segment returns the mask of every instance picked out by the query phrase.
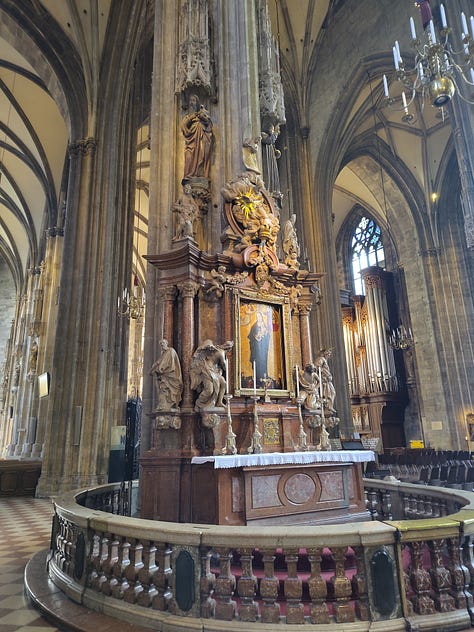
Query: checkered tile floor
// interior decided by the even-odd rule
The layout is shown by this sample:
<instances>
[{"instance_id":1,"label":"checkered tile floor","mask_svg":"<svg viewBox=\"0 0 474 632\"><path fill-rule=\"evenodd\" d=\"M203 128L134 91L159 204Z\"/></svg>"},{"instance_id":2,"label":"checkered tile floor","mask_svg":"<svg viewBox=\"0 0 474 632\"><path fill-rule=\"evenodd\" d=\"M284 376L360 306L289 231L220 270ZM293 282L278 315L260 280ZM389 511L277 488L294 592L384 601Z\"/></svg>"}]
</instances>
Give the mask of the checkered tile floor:
<instances>
[{"instance_id":1,"label":"checkered tile floor","mask_svg":"<svg viewBox=\"0 0 474 632\"><path fill-rule=\"evenodd\" d=\"M50 632L58 629L47 622L28 602L24 595L23 582L24 568L29 559L38 551L49 547L50 536L53 507L50 500L27 498L0 498L0 632Z\"/></svg>"}]
</instances>

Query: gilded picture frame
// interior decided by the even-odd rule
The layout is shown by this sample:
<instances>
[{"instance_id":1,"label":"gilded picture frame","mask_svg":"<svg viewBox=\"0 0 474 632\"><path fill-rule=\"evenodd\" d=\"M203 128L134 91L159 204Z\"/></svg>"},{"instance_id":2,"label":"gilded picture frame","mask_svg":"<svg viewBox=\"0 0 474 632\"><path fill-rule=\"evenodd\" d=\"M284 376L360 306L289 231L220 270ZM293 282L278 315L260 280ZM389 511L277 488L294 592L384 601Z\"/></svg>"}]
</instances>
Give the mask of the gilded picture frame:
<instances>
[{"instance_id":1,"label":"gilded picture frame","mask_svg":"<svg viewBox=\"0 0 474 632\"><path fill-rule=\"evenodd\" d=\"M289 302L286 297L264 298L254 292L243 290L236 290L234 295L235 333L235 382L234 386L236 395L249 395L256 394L261 396L265 393L275 397L288 397L292 395L293 383L291 377L292 360L291 355L291 316Z\"/></svg>"}]
</instances>

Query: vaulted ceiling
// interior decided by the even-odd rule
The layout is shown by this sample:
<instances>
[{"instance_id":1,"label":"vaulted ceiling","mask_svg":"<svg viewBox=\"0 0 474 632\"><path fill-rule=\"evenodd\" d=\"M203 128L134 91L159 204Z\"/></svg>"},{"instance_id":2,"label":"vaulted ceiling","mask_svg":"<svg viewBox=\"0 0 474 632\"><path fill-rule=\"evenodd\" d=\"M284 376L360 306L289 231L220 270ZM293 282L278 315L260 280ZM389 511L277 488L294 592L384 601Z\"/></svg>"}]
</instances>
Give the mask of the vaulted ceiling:
<instances>
[{"instance_id":1,"label":"vaulted ceiling","mask_svg":"<svg viewBox=\"0 0 474 632\"><path fill-rule=\"evenodd\" d=\"M13 20L19 5L39 24L44 22L58 34L78 59L83 75L87 98L91 103L96 96L101 56L112 0L1 0L0 5L0 255L9 266L18 289L22 287L25 269L39 264L42 258L41 246L44 230L62 223L61 190L70 132L64 100L52 96L51 79L41 51ZM412 104L413 120L404 121L400 105L400 88L392 88L396 106L386 107L381 88L381 73L376 73L361 89L346 123L354 142L375 130L396 161L404 165L427 194L436 186L436 178L449 138L449 127L437 111L428 106L423 112ZM311 80L312 60L323 35L324 27L348 0L269 0L269 7L286 71L292 73L296 99L303 110L306 106L307 93ZM355 155L341 169L334 188L333 203L336 231L354 204L359 203L383 214L383 176L378 186L373 176L374 167L366 157ZM147 159L139 161L138 180L145 180ZM143 184L140 191L148 191ZM138 231L143 233L144 225Z\"/></svg>"}]
</instances>

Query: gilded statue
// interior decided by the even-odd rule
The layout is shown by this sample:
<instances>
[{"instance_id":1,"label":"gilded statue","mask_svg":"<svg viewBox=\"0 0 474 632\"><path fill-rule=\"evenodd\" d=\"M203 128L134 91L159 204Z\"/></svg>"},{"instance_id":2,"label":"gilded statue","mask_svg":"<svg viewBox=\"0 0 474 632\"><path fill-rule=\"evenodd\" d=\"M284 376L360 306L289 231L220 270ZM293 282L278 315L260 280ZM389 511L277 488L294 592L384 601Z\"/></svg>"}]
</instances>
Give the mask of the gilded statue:
<instances>
[{"instance_id":1,"label":"gilded statue","mask_svg":"<svg viewBox=\"0 0 474 632\"><path fill-rule=\"evenodd\" d=\"M198 396L195 405L195 410L200 411L204 411L215 408L224 408L223 398L226 390L226 380L224 376L226 369L226 352L233 348L233 341L229 341L221 345L217 345L208 339L203 342L196 350L193 355L190 368L191 388L197 392Z\"/></svg>"},{"instance_id":2,"label":"gilded statue","mask_svg":"<svg viewBox=\"0 0 474 632\"><path fill-rule=\"evenodd\" d=\"M156 379L156 386L157 404L156 411L177 411L182 397L183 385L181 367L178 355L174 348L170 347L166 339L162 339L160 343L162 351L160 358L153 364L150 371L150 375L154 375Z\"/></svg>"}]
</instances>

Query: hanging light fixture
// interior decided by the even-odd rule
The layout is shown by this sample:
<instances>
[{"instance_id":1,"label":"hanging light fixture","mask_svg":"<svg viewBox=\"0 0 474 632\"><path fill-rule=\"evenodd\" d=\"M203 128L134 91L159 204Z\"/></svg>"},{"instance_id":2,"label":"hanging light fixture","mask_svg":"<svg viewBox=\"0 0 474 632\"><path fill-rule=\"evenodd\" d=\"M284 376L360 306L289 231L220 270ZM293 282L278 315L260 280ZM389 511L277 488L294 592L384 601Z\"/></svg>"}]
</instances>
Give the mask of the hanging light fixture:
<instances>
[{"instance_id":1,"label":"hanging light fixture","mask_svg":"<svg viewBox=\"0 0 474 632\"><path fill-rule=\"evenodd\" d=\"M377 133L376 110L371 78L368 72L368 79L370 90L372 106L373 122L374 133L376 142L378 161L380 172L380 181L383 198L383 208L387 229L388 236L391 236L390 223L385 186L385 182L381 156L380 139ZM412 333L410 327L407 328L402 324L395 329L393 329L391 334L386 333L386 340L388 345L394 350L406 350L414 344ZM386 86L386 77L383 76L384 86ZM384 255L386 257L386 250Z\"/></svg>"},{"instance_id":2,"label":"hanging light fixture","mask_svg":"<svg viewBox=\"0 0 474 632\"><path fill-rule=\"evenodd\" d=\"M143 59L141 63L142 71L140 86L141 97L140 114L139 122L140 126L137 141L138 174L135 178L135 199L136 211L133 224L134 237L136 240L132 254L132 272L133 270L133 256L137 261L140 256L139 245L141 210L141 192L143 188L144 190L142 176L143 152L145 147L148 147L148 137L144 143L144 87L145 63ZM117 298L117 308L118 314L122 317L138 320L143 316L146 302L145 295L145 290L136 271L133 274L133 280L130 292L127 286L122 290L122 295ZM147 23L147 8L146 6L144 17L144 30ZM139 269L137 263L135 263L135 270Z\"/></svg>"},{"instance_id":3,"label":"hanging light fixture","mask_svg":"<svg viewBox=\"0 0 474 632\"><path fill-rule=\"evenodd\" d=\"M392 334L388 337L389 345L395 350L406 350L413 345L413 338L412 333L410 328L406 329L404 325L400 325L396 330L392 330Z\"/></svg>"},{"instance_id":4,"label":"hanging light fixture","mask_svg":"<svg viewBox=\"0 0 474 632\"><path fill-rule=\"evenodd\" d=\"M474 17L470 16L470 30L465 14L460 14L462 50L456 51L449 40L452 29L448 26L444 4L439 5L441 28L439 32L435 29L429 0L414 3L420 10L423 28L422 37L418 37L413 17L410 18L410 25L412 44L415 50L415 64L410 68L406 67L401 55L398 40L393 47L393 56L396 76L405 89L401 95L403 111L408 123L413 117L407 109L417 96L421 96L423 108L426 97L434 107L442 108L449 102L457 91L461 99L474 105L474 94L471 99L466 97L459 88L459 80L474 88ZM389 93L388 81L385 75L383 79L385 96L389 103L393 103Z\"/></svg>"}]
</instances>

